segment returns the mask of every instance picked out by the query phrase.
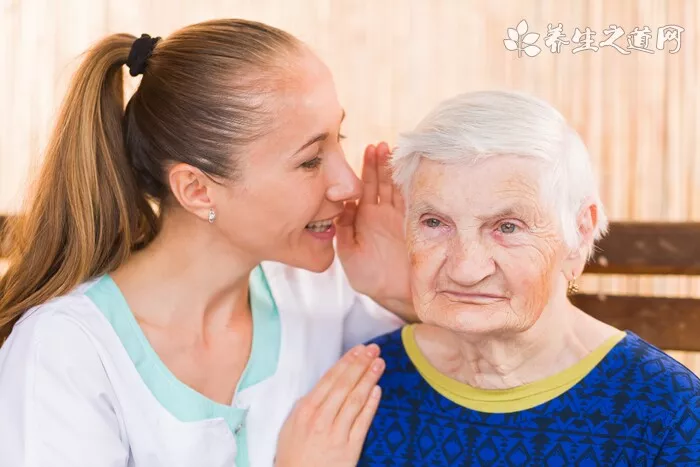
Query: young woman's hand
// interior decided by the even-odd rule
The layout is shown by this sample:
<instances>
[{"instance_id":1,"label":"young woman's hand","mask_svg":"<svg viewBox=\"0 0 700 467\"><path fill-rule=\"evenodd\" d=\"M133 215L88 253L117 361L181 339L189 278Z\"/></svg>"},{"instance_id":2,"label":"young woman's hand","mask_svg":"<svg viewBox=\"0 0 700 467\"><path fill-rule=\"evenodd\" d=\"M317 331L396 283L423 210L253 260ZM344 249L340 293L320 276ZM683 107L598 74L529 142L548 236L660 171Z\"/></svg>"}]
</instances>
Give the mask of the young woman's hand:
<instances>
[{"instance_id":1,"label":"young woman's hand","mask_svg":"<svg viewBox=\"0 0 700 467\"><path fill-rule=\"evenodd\" d=\"M328 371L310 393L298 401L279 434L275 467L355 467L358 461L365 438L377 409L380 398L380 390L377 383L385 368L384 362L379 356L379 349L375 344L367 346L360 345L352 349Z\"/></svg>"},{"instance_id":2,"label":"young woman's hand","mask_svg":"<svg viewBox=\"0 0 700 467\"><path fill-rule=\"evenodd\" d=\"M412 322L417 320L413 308L409 272L410 267L404 231L405 204L400 192L393 183L390 165L390 151L386 142L375 146L370 144L365 151L362 173L363 193L359 203L349 202L345 203L345 210L337 222L337 253L353 289L368 296L406 321Z\"/></svg>"}]
</instances>

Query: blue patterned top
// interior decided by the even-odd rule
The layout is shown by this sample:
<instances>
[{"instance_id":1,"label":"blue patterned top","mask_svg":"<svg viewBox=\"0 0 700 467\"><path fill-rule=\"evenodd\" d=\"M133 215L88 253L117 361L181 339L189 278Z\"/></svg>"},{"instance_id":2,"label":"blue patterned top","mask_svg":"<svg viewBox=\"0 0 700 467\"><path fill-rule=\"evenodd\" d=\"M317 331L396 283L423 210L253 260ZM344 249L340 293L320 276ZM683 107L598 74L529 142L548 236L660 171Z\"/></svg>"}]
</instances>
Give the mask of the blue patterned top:
<instances>
[{"instance_id":1,"label":"blue patterned top","mask_svg":"<svg viewBox=\"0 0 700 467\"><path fill-rule=\"evenodd\" d=\"M520 411L478 411L455 402L453 397L446 397L444 388L434 388L418 370L410 348L404 344L408 334L405 329L375 339L386 362L386 370L379 383L383 390L381 403L366 440L359 466L644 466L700 466L700 381L692 372L663 352L629 332L601 356L600 361L564 392L546 401Z\"/></svg>"}]
</instances>

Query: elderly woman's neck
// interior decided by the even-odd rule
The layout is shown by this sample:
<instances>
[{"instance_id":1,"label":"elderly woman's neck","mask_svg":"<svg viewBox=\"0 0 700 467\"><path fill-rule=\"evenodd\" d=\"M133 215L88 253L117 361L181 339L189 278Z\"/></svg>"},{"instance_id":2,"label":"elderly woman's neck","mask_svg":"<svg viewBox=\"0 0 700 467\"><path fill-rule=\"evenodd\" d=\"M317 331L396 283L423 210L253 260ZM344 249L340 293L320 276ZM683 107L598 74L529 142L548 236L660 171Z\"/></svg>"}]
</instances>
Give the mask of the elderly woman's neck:
<instances>
[{"instance_id":1,"label":"elderly woman's neck","mask_svg":"<svg viewBox=\"0 0 700 467\"><path fill-rule=\"evenodd\" d=\"M554 375L574 365L615 334L617 330L588 316L563 299L561 306L548 307L534 326L522 333L482 336L466 335L443 328L427 325L417 325L415 332L416 343L429 362L440 372L451 378L474 387L485 389L507 389L534 382Z\"/></svg>"}]
</instances>

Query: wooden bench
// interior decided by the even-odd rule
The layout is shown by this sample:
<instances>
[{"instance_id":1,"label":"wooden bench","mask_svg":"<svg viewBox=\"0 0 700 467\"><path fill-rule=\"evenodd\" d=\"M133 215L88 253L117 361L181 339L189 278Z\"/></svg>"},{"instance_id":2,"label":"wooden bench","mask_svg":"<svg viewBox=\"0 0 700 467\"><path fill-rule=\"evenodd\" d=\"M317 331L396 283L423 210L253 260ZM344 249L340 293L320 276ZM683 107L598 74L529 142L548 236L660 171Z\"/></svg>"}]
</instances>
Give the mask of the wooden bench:
<instances>
[{"instance_id":1,"label":"wooden bench","mask_svg":"<svg viewBox=\"0 0 700 467\"><path fill-rule=\"evenodd\" d=\"M598 243L596 252L583 274L651 275L660 276L700 276L700 223L634 222L611 223L609 234ZM663 350L700 351L700 298L674 298L658 296L640 296L597 294L578 294L571 297L574 303L589 314L620 329L628 329Z\"/></svg>"},{"instance_id":2,"label":"wooden bench","mask_svg":"<svg viewBox=\"0 0 700 467\"><path fill-rule=\"evenodd\" d=\"M651 275L667 276L671 275L700 276L700 223L661 223L617 222L611 224L609 233L597 246L596 252L584 274ZM656 296L639 296L600 294L576 294L571 298L574 303L589 314L620 329L628 329L660 348L666 350L689 351L700 351L700 298L675 298ZM6 218L0 215L0 233Z\"/></svg>"}]
</instances>

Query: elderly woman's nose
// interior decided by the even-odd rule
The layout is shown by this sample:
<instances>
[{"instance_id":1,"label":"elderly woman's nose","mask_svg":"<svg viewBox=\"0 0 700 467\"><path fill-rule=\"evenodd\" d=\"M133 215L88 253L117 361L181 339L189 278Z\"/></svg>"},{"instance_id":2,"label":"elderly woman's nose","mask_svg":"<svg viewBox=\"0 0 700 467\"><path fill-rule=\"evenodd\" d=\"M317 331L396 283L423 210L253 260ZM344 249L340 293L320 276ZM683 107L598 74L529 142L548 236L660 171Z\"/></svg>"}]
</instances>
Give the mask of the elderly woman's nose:
<instances>
[{"instance_id":1,"label":"elderly woman's nose","mask_svg":"<svg viewBox=\"0 0 700 467\"><path fill-rule=\"evenodd\" d=\"M362 193L362 183L347 162L344 160L334 167L328 169L328 183L327 196L330 201L342 201L358 199Z\"/></svg>"},{"instance_id":2,"label":"elderly woman's nose","mask_svg":"<svg viewBox=\"0 0 700 467\"><path fill-rule=\"evenodd\" d=\"M467 285L476 284L493 273L495 269L495 264L485 247L478 242L474 241L467 243L461 242L453 242L447 253L447 265L451 279L463 285Z\"/></svg>"}]
</instances>

